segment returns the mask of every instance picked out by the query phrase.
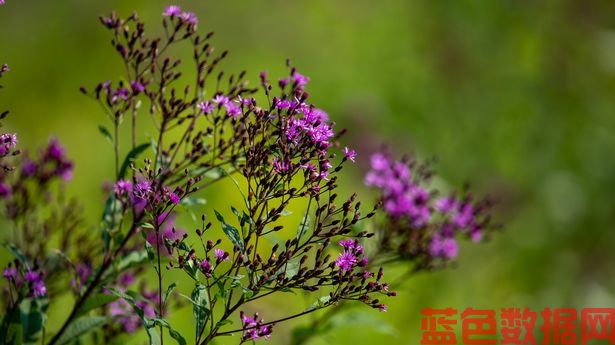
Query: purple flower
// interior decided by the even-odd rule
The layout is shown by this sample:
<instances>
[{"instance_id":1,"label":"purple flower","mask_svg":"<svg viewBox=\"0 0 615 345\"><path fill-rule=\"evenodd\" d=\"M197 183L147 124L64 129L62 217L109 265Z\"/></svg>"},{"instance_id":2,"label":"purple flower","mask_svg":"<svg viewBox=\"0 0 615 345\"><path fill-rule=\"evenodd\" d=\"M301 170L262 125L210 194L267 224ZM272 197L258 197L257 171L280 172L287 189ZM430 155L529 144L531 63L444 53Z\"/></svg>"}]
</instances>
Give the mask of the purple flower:
<instances>
[{"instance_id":1,"label":"purple flower","mask_svg":"<svg viewBox=\"0 0 615 345\"><path fill-rule=\"evenodd\" d=\"M215 108L215 107L211 102L207 101L208 102L201 102L198 104L199 110L200 108L201 113L206 114L210 114Z\"/></svg>"},{"instance_id":2,"label":"purple flower","mask_svg":"<svg viewBox=\"0 0 615 345\"><path fill-rule=\"evenodd\" d=\"M458 204L455 198L451 196L447 197L445 197L437 200L435 204L437 210L441 212L442 213L450 213L458 207Z\"/></svg>"},{"instance_id":3,"label":"purple flower","mask_svg":"<svg viewBox=\"0 0 615 345\"><path fill-rule=\"evenodd\" d=\"M365 267L367 266L369 262L368 258L364 257L358 262L357 266L358 265L360 267Z\"/></svg>"},{"instance_id":4,"label":"purple flower","mask_svg":"<svg viewBox=\"0 0 615 345\"><path fill-rule=\"evenodd\" d=\"M239 101L239 105L240 104L244 106L249 106L254 102L255 104L255 102L254 98L243 98L240 96L238 96Z\"/></svg>"},{"instance_id":5,"label":"purple flower","mask_svg":"<svg viewBox=\"0 0 615 345\"><path fill-rule=\"evenodd\" d=\"M47 148L47 152L49 157L56 160L60 160L64 159L65 152L65 148L61 145L57 139L53 138L52 138L49 143Z\"/></svg>"},{"instance_id":6,"label":"purple flower","mask_svg":"<svg viewBox=\"0 0 615 345\"><path fill-rule=\"evenodd\" d=\"M443 237L436 233L432 238L429 250L431 257L439 257L447 259L455 259L458 255L458 246L456 240L453 238Z\"/></svg>"},{"instance_id":7,"label":"purple flower","mask_svg":"<svg viewBox=\"0 0 615 345\"><path fill-rule=\"evenodd\" d=\"M15 279L17 275L17 270L16 268L11 266L4 269L3 274L4 277L9 280L15 280Z\"/></svg>"},{"instance_id":8,"label":"purple flower","mask_svg":"<svg viewBox=\"0 0 615 345\"><path fill-rule=\"evenodd\" d=\"M12 188L9 184L2 182L0 182L0 198L7 198L11 196L12 194Z\"/></svg>"},{"instance_id":9,"label":"purple flower","mask_svg":"<svg viewBox=\"0 0 615 345\"><path fill-rule=\"evenodd\" d=\"M138 81L134 81L134 80L130 82L130 85L133 91L137 94L142 92L145 91L145 86L141 83Z\"/></svg>"},{"instance_id":10,"label":"purple flower","mask_svg":"<svg viewBox=\"0 0 615 345\"><path fill-rule=\"evenodd\" d=\"M226 111L228 116L232 116L235 120L242 114L241 107L237 104L234 102L230 102L230 101L223 105L225 105Z\"/></svg>"},{"instance_id":11,"label":"purple flower","mask_svg":"<svg viewBox=\"0 0 615 345\"><path fill-rule=\"evenodd\" d=\"M135 281L135 277L132 273L128 272L119 277L118 282L119 285L123 287L126 287L133 284Z\"/></svg>"},{"instance_id":12,"label":"purple flower","mask_svg":"<svg viewBox=\"0 0 615 345\"><path fill-rule=\"evenodd\" d=\"M40 297L44 296L47 292L43 279L43 275L39 272L33 271L27 271L24 277L25 279L30 285L31 294L36 297Z\"/></svg>"},{"instance_id":13,"label":"purple flower","mask_svg":"<svg viewBox=\"0 0 615 345\"><path fill-rule=\"evenodd\" d=\"M43 281L41 280L33 283L32 288L32 292L33 296L37 297L41 297L47 294L46 286L45 286Z\"/></svg>"},{"instance_id":14,"label":"purple flower","mask_svg":"<svg viewBox=\"0 0 615 345\"><path fill-rule=\"evenodd\" d=\"M172 203L176 205L180 203L181 199L180 198L175 192L171 192L170 194L169 192L169 199Z\"/></svg>"},{"instance_id":15,"label":"purple flower","mask_svg":"<svg viewBox=\"0 0 615 345\"><path fill-rule=\"evenodd\" d=\"M264 320L258 318L258 314L255 314L251 317L246 316L242 310L240 314L243 326L242 342L249 340L256 340L262 337L269 338L272 332L272 325L263 325Z\"/></svg>"},{"instance_id":16,"label":"purple flower","mask_svg":"<svg viewBox=\"0 0 615 345\"><path fill-rule=\"evenodd\" d=\"M52 138L44 152L42 157L43 163L49 162L53 163L53 170L48 173L52 176L61 177L65 181L71 180L72 178L73 163L65 157L65 148L61 145L57 139Z\"/></svg>"},{"instance_id":17,"label":"purple flower","mask_svg":"<svg viewBox=\"0 0 615 345\"><path fill-rule=\"evenodd\" d=\"M25 275L25 277L26 281L31 282L35 282L41 279L40 274L39 272L33 271L27 271Z\"/></svg>"},{"instance_id":18,"label":"purple flower","mask_svg":"<svg viewBox=\"0 0 615 345\"><path fill-rule=\"evenodd\" d=\"M301 88L305 86L309 81L310 80L309 77L307 77L297 72L293 73L292 76L291 75L293 82L297 84L297 86Z\"/></svg>"},{"instance_id":19,"label":"purple flower","mask_svg":"<svg viewBox=\"0 0 615 345\"><path fill-rule=\"evenodd\" d=\"M37 164L33 161L31 159L25 158L22 161L22 175L26 177L29 177L35 175L37 170Z\"/></svg>"},{"instance_id":20,"label":"purple flower","mask_svg":"<svg viewBox=\"0 0 615 345\"><path fill-rule=\"evenodd\" d=\"M355 150L351 150L347 148L349 147L344 147L343 152L346 158L350 160L350 161L354 163L356 159L356 154Z\"/></svg>"},{"instance_id":21,"label":"purple flower","mask_svg":"<svg viewBox=\"0 0 615 345\"><path fill-rule=\"evenodd\" d=\"M148 205L150 196L153 192L152 186L150 181L146 180L141 180L133 186L132 190L131 199L132 203L138 211L144 210Z\"/></svg>"},{"instance_id":22,"label":"purple flower","mask_svg":"<svg viewBox=\"0 0 615 345\"><path fill-rule=\"evenodd\" d=\"M400 219L406 217L413 227L422 227L428 224L431 219L431 211L429 206L431 197L428 191L411 180L411 172L407 165L400 161L396 161L392 160L387 156L381 153L376 153L371 158L371 169L366 176L365 181L367 185L378 187L381 189L383 202L385 211L392 217Z\"/></svg>"},{"instance_id":23,"label":"purple flower","mask_svg":"<svg viewBox=\"0 0 615 345\"><path fill-rule=\"evenodd\" d=\"M292 165L292 164L288 159L280 160L279 157L275 157L272 162L272 165L274 169L277 173L282 174L287 172L291 169Z\"/></svg>"},{"instance_id":24,"label":"purple flower","mask_svg":"<svg viewBox=\"0 0 615 345\"><path fill-rule=\"evenodd\" d=\"M336 266L338 266L341 270L345 271L349 271L353 269L357 264L357 260L356 256L352 253L348 251L345 251L339 255L335 262Z\"/></svg>"},{"instance_id":25,"label":"purple flower","mask_svg":"<svg viewBox=\"0 0 615 345\"><path fill-rule=\"evenodd\" d=\"M291 102L287 100L277 99L275 103L276 107L279 109L286 109L291 107Z\"/></svg>"},{"instance_id":26,"label":"purple flower","mask_svg":"<svg viewBox=\"0 0 615 345\"><path fill-rule=\"evenodd\" d=\"M79 285L83 287L84 284L90 276L92 272L92 268L88 265L83 263L78 263L75 268L76 273L79 280ZM76 283L74 279L72 282L72 286L76 286Z\"/></svg>"},{"instance_id":27,"label":"purple flower","mask_svg":"<svg viewBox=\"0 0 615 345\"><path fill-rule=\"evenodd\" d=\"M201 261L201 270L207 277L211 277L212 275L213 270L208 258L207 258Z\"/></svg>"},{"instance_id":28,"label":"purple flower","mask_svg":"<svg viewBox=\"0 0 615 345\"><path fill-rule=\"evenodd\" d=\"M122 87L116 90L111 92L111 100L113 103L117 103L119 98L125 101L129 98L130 94L130 93L129 89Z\"/></svg>"},{"instance_id":29,"label":"purple flower","mask_svg":"<svg viewBox=\"0 0 615 345\"><path fill-rule=\"evenodd\" d=\"M471 204L465 203L459 207L458 211L453 218L454 224L460 229L468 227L473 221L474 217L473 216L473 209Z\"/></svg>"},{"instance_id":30,"label":"purple flower","mask_svg":"<svg viewBox=\"0 0 615 345\"><path fill-rule=\"evenodd\" d=\"M183 12L182 14L181 12L180 18L181 20L190 25L195 26L198 24L198 18L195 13L191 12Z\"/></svg>"},{"instance_id":31,"label":"purple flower","mask_svg":"<svg viewBox=\"0 0 615 345\"><path fill-rule=\"evenodd\" d=\"M118 180L114 185L113 187L114 191L117 196L128 195L132 193L133 187L132 183L130 181L122 180Z\"/></svg>"},{"instance_id":32,"label":"purple flower","mask_svg":"<svg viewBox=\"0 0 615 345\"><path fill-rule=\"evenodd\" d=\"M216 95L213 99L212 101L217 104L224 105L225 105L229 102L229 98L223 95Z\"/></svg>"},{"instance_id":33,"label":"purple flower","mask_svg":"<svg viewBox=\"0 0 615 345\"><path fill-rule=\"evenodd\" d=\"M15 147L17 144L17 135L15 134L6 133L1 135L0 136L0 142L5 145L8 149Z\"/></svg>"},{"instance_id":34,"label":"purple flower","mask_svg":"<svg viewBox=\"0 0 615 345\"><path fill-rule=\"evenodd\" d=\"M119 299L109 304L109 315L117 317L116 320L121 325L125 332L130 333L135 333L142 324L140 316L136 315L131 305L123 299ZM156 317L156 313L152 304L145 301L137 301L136 305L143 310L144 316L148 318L152 318Z\"/></svg>"},{"instance_id":35,"label":"purple flower","mask_svg":"<svg viewBox=\"0 0 615 345\"><path fill-rule=\"evenodd\" d=\"M167 7L166 7L163 13L163 16L173 17L177 17L181 15L182 13L182 11L180 7L179 6L171 5Z\"/></svg>"},{"instance_id":36,"label":"purple flower","mask_svg":"<svg viewBox=\"0 0 615 345\"><path fill-rule=\"evenodd\" d=\"M214 254L218 262L226 261L230 260L229 254L225 251L221 249L215 249L214 252Z\"/></svg>"}]
</instances>

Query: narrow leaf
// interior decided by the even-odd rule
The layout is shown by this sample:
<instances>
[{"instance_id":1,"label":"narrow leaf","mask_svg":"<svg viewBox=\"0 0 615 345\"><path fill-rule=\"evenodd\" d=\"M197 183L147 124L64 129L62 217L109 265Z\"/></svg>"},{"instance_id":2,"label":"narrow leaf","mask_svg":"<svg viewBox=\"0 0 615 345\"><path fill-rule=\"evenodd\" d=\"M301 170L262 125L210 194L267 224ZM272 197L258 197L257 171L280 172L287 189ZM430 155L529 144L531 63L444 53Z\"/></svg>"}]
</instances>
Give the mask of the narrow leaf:
<instances>
[{"instance_id":1,"label":"narrow leaf","mask_svg":"<svg viewBox=\"0 0 615 345\"><path fill-rule=\"evenodd\" d=\"M98 128L99 132L111 143L113 143L113 138L109 130L105 127L101 125L99 125Z\"/></svg>"},{"instance_id":2,"label":"narrow leaf","mask_svg":"<svg viewBox=\"0 0 615 345\"><path fill-rule=\"evenodd\" d=\"M86 316L79 318L72 322L58 341L58 344L61 345L67 344L75 340L79 337L89 332L102 326L108 322L110 318L103 316Z\"/></svg>"},{"instance_id":3,"label":"narrow leaf","mask_svg":"<svg viewBox=\"0 0 615 345\"><path fill-rule=\"evenodd\" d=\"M222 216L218 211L214 210L216 216L219 221L221 222L224 233L228 236L232 243L238 247L239 247L242 252L244 251L244 245L243 240L240 235L238 230L236 228L229 224L225 222L224 218Z\"/></svg>"},{"instance_id":4,"label":"narrow leaf","mask_svg":"<svg viewBox=\"0 0 615 345\"><path fill-rule=\"evenodd\" d=\"M122 164L121 167L119 174L119 178L124 178L126 174L128 168L131 162L132 162L151 145L148 143L144 143L137 146L129 152Z\"/></svg>"}]
</instances>

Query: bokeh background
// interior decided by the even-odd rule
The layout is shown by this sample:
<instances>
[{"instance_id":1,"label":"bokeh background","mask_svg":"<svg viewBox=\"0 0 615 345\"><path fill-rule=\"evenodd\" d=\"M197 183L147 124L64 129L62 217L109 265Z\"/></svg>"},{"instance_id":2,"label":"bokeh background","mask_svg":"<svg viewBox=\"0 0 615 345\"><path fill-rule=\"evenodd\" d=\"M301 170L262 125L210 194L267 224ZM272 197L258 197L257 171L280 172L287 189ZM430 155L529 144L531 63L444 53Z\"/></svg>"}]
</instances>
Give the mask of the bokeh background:
<instances>
[{"instance_id":1,"label":"bokeh background","mask_svg":"<svg viewBox=\"0 0 615 345\"><path fill-rule=\"evenodd\" d=\"M497 219L507 225L504 232L483 245L464 244L457 265L447 270L416 276L405 284L385 315L362 309L358 318L339 318L338 328L313 340L313 344L362 344L373 343L418 344L420 337L420 309L426 307L480 308L529 307L538 312L545 307L615 307L615 155L615 5L610 1L565 0L505 1L314 0L310 1L263 0L183 0L175 3L199 14L201 31L217 31L214 41L218 48L232 51L224 66L229 70L247 69L253 82L262 69L281 76L287 56L305 74L313 78L309 88L314 101L350 132L345 143L360 149L360 164L346 174L360 182L369 150L386 141L395 152L415 152L425 158L438 157L437 171L453 186L469 181L476 190L500 197ZM101 210L101 184L112 176L112 151L96 127L107 120L96 103L78 93L78 87L121 76L121 66L97 17L114 9L125 15L136 9L151 28L157 28L161 11L168 1L9 0L0 10L0 62L7 62L13 71L2 81L6 88L0 94L0 103L13 112L4 125L19 134L20 147L33 148L55 135L63 141L77 164L70 192L82 200L86 215L95 225ZM284 315L290 304L276 301L260 306L263 315ZM292 323L278 326L270 344L287 344ZM172 317L172 323L190 335L190 310ZM371 195L360 183L345 188ZM49 320L52 328L64 317L59 311ZM143 343L144 337L134 337L132 343Z\"/></svg>"}]
</instances>

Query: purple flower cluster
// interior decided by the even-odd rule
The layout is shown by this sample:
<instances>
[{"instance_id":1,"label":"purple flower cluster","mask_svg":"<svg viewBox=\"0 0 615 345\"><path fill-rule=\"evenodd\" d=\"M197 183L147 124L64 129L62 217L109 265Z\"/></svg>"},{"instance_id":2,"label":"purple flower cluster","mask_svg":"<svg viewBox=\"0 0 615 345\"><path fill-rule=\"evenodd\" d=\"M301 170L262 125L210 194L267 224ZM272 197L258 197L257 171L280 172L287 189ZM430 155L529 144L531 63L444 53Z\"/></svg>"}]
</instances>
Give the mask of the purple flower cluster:
<instances>
[{"instance_id":1,"label":"purple flower cluster","mask_svg":"<svg viewBox=\"0 0 615 345\"><path fill-rule=\"evenodd\" d=\"M73 165L72 161L67 158L65 153L65 149L56 138L52 138L47 145L41 152L39 160L34 160L28 157L22 159L21 174L24 177L35 178L41 183L45 183L54 178L60 178L65 181L69 181L72 179Z\"/></svg>"},{"instance_id":2,"label":"purple flower cluster","mask_svg":"<svg viewBox=\"0 0 615 345\"><path fill-rule=\"evenodd\" d=\"M27 282L31 292L32 296L41 297L47 294L47 290L44 281L44 276L42 272L34 271L35 270L30 270L25 273L24 277L26 282Z\"/></svg>"},{"instance_id":3,"label":"purple flower cluster","mask_svg":"<svg viewBox=\"0 0 615 345\"><path fill-rule=\"evenodd\" d=\"M16 289L20 289L26 285L29 291L28 295L32 297L44 297L47 293L47 289L44 280L44 273L39 270L28 269L22 274L21 270L16 266L9 265L3 272L3 277L7 279L10 283L14 285Z\"/></svg>"},{"instance_id":4,"label":"purple flower cluster","mask_svg":"<svg viewBox=\"0 0 615 345\"><path fill-rule=\"evenodd\" d=\"M376 153L371 158L371 169L366 176L366 185L380 188L382 192L384 209L387 213L393 217L398 218L406 217L410 222L412 227L421 227L426 225L429 221L431 217L431 211L429 207L430 196L427 190L412 180L410 169L406 164L400 161L394 161L382 153Z\"/></svg>"},{"instance_id":5,"label":"purple flower cluster","mask_svg":"<svg viewBox=\"0 0 615 345\"><path fill-rule=\"evenodd\" d=\"M23 194L28 192L22 186L27 181L32 181L41 187L50 181L58 178L66 182L72 179L73 163L66 157L64 147L55 139L51 139L46 147L40 151L39 157L34 159L25 155L20 161L20 167L21 173L17 180L11 181L6 174L0 174L0 198L7 200L11 198L14 191L21 191ZM0 153L7 154L16 144L17 140L15 134L4 134L0 136Z\"/></svg>"},{"instance_id":6,"label":"purple flower cluster","mask_svg":"<svg viewBox=\"0 0 615 345\"><path fill-rule=\"evenodd\" d=\"M291 101L275 100L276 106L280 109L287 109L291 116L285 131L286 138L295 144L298 144L300 140L306 138L315 146L322 150L326 155L326 149L331 145L331 140L335 134L332 127L328 122L328 114L321 110L308 105L304 103L300 103L295 100Z\"/></svg>"},{"instance_id":7,"label":"purple flower cluster","mask_svg":"<svg viewBox=\"0 0 615 345\"><path fill-rule=\"evenodd\" d=\"M172 5L165 8L163 15L164 16L172 18L178 18L182 22L195 27L198 23L198 18L195 13L191 12L185 12L178 6Z\"/></svg>"},{"instance_id":8,"label":"purple flower cluster","mask_svg":"<svg viewBox=\"0 0 615 345\"><path fill-rule=\"evenodd\" d=\"M116 197L124 203L133 205L138 212L146 210L152 211L159 207L163 207L170 204L175 205L180 203L182 197L186 195L185 190L181 187L177 187L172 189L164 186L159 186L154 179L144 178L136 178L132 181L119 179L112 187ZM165 213L164 217L159 217L157 221L162 221L167 218ZM193 184L194 181L190 181L189 185ZM171 220L174 219L174 215L172 215Z\"/></svg>"},{"instance_id":9,"label":"purple flower cluster","mask_svg":"<svg viewBox=\"0 0 615 345\"><path fill-rule=\"evenodd\" d=\"M335 262L338 267L343 271L350 271L357 267L366 267L368 263L368 259L366 257L362 257L363 253L363 248L357 241L349 240L340 240L339 245L343 247L343 252L339 256Z\"/></svg>"},{"instance_id":10,"label":"purple flower cluster","mask_svg":"<svg viewBox=\"0 0 615 345\"><path fill-rule=\"evenodd\" d=\"M490 205L488 201L474 202L469 195L459 199L453 194L443 197L437 197L436 191L429 191L426 185L430 176L422 167L416 167L414 162L393 159L386 153L378 152L371 157L371 169L367 174L365 179L366 185L380 188L383 207L391 222L388 228L395 229L402 238L414 238L414 244L408 244L404 240L404 246L411 247L409 254L413 256L424 253L432 258L453 259L457 257L459 251L456 238L456 234L464 234L476 242L480 241L484 232L489 226L490 217L487 213Z\"/></svg>"},{"instance_id":11,"label":"purple flower cluster","mask_svg":"<svg viewBox=\"0 0 615 345\"><path fill-rule=\"evenodd\" d=\"M15 134L6 133L0 135L0 157L4 157L10 154L12 150L16 147L17 143L17 135Z\"/></svg>"},{"instance_id":12,"label":"purple flower cluster","mask_svg":"<svg viewBox=\"0 0 615 345\"><path fill-rule=\"evenodd\" d=\"M250 317L246 315L242 310L240 316L242 321L242 325L243 331L241 341L242 343L247 341L256 340L260 338L264 338L268 339L272 333L272 325L263 325L265 320L259 319L258 313L256 313Z\"/></svg>"},{"instance_id":13,"label":"purple flower cluster","mask_svg":"<svg viewBox=\"0 0 615 345\"><path fill-rule=\"evenodd\" d=\"M80 262L75 265L76 280L74 277L71 283L72 287L81 287L86 283L87 279L91 276L92 272L92 268L91 265L86 263Z\"/></svg>"}]
</instances>

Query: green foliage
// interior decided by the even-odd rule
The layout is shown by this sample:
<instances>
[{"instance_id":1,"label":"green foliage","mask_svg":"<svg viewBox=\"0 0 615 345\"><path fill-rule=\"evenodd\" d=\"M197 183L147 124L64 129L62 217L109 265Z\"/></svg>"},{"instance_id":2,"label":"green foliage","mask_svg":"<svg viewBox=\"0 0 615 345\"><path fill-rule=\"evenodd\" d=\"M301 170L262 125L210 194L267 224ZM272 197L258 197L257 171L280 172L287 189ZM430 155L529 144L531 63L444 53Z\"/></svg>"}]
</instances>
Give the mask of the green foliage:
<instances>
[{"instance_id":1,"label":"green foliage","mask_svg":"<svg viewBox=\"0 0 615 345\"><path fill-rule=\"evenodd\" d=\"M245 250L243 240L237 229L233 226L225 222L223 217L218 211L214 210L216 217L222 225L222 229L223 231L231 241L235 245L243 252Z\"/></svg>"}]
</instances>

